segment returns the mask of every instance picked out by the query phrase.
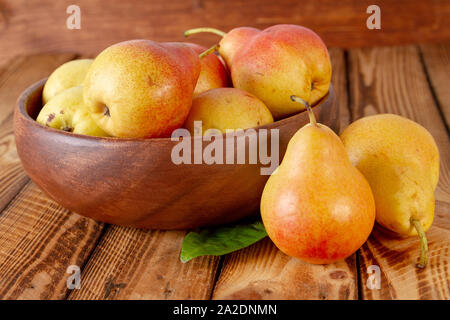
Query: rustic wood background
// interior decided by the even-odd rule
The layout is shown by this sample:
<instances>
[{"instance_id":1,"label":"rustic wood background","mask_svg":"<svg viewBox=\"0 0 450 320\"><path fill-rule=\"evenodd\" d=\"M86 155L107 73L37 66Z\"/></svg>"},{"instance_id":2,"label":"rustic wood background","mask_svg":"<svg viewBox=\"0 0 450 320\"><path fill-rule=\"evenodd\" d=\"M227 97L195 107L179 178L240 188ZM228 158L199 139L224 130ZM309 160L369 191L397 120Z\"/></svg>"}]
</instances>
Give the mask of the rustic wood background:
<instances>
[{"instance_id":1,"label":"rustic wood background","mask_svg":"<svg viewBox=\"0 0 450 320\"><path fill-rule=\"evenodd\" d=\"M87 54L95 54L113 43L134 38L145 38L161 41L183 41L183 31L190 28L202 26L212 26L227 31L235 27L244 25L262 28L279 23L290 23L303 25L312 28L322 37L327 45L333 47L355 47L405 44L423 42L437 42L450 39L450 0L387 0L383 1L365 0L301 0L228 0L108 0L0 0L0 59L7 59L22 54L28 54L40 52L75 52ZM81 7L81 30L69 30L66 26L67 17L66 8L73 3ZM370 4L377 4L381 9L381 30L368 30L365 22L369 16L365 11ZM202 35L193 37L193 41L206 45L217 41L217 36Z\"/></svg>"}]
</instances>

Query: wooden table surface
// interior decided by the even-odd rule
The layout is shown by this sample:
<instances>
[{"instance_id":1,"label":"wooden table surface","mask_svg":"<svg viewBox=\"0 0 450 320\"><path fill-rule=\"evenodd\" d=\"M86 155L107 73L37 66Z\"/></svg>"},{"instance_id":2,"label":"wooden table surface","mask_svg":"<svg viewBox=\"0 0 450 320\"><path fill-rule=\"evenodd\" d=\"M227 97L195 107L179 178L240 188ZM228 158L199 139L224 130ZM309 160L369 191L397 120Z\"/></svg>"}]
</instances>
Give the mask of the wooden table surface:
<instances>
[{"instance_id":1,"label":"wooden table surface","mask_svg":"<svg viewBox=\"0 0 450 320\"><path fill-rule=\"evenodd\" d=\"M436 140L441 154L441 171L439 184L436 191L436 208L434 224L427 233L431 258L426 269L420 270L415 267L419 254L419 242L417 238L393 239L374 230L369 240L358 252L345 261L325 266L310 265L284 255L267 238L250 247L223 257L201 257L184 264L179 261L179 253L185 231L148 231L103 224L71 213L46 197L29 179L23 170L15 148L12 123L14 104L19 94L30 84L48 75L59 65L78 56L74 54L42 54L15 58L0 65L0 298L5 299L450 299L450 149L448 125L450 120L450 44L355 49L330 49L333 67L333 81L340 102L343 128L351 121L370 114L390 112L400 114L418 122L428 129ZM81 289L67 290L67 267L74 264L81 268ZM369 289L366 284L369 275L367 271L372 264L381 267L381 289Z\"/></svg>"}]
</instances>

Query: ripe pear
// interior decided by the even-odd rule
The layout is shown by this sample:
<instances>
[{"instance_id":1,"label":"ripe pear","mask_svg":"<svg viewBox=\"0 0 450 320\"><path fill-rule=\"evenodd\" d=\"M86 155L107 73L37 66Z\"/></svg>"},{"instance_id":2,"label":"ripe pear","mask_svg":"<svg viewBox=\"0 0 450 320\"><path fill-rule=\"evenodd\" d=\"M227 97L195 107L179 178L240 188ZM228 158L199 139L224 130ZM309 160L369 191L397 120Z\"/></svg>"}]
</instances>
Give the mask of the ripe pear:
<instances>
[{"instance_id":1,"label":"ripe pear","mask_svg":"<svg viewBox=\"0 0 450 320\"><path fill-rule=\"evenodd\" d=\"M233 88L217 88L206 91L200 94L193 99L192 108L184 125L194 136L194 121L202 121L202 132L204 133L209 129L216 129L224 133L228 130L246 129L268 124L273 122L273 118L270 112L263 102L251 94L239 89Z\"/></svg>"},{"instance_id":2,"label":"ripe pear","mask_svg":"<svg viewBox=\"0 0 450 320\"><path fill-rule=\"evenodd\" d=\"M182 126L191 108L193 94L200 71L200 60L198 54L188 45L181 43L160 43L149 40L132 40L118 43L107 48L97 56L89 69L84 82L84 98L94 120L104 131L113 136L134 138L145 137L167 137L171 135L172 131Z\"/></svg>"},{"instance_id":3,"label":"ripe pear","mask_svg":"<svg viewBox=\"0 0 450 320\"><path fill-rule=\"evenodd\" d=\"M201 93L211 89L225 87L229 87L231 82L229 78L229 73L224 64L218 56L214 54L210 54L205 56L200 59L201 69L200 73L194 92L194 97ZM200 54L208 49L204 47L193 43L185 43L189 46L196 52Z\"/></svg>"},{"instance_id":4,"label":"ripe pear","mask_svg":"<svg viewBox=\"0 0 450 320\"><path fill-rule=\"evenodd\" d=\"M222 37L222 39L219 44L213 47L214 49L218 49L220 55L224 60L227 66L231 66L233 57L236 53L241 51L241 48L245 47L253 37L261 32L261 30L256 28L250 27L237 27L226 33L222 31L212 28L197 28L188 30L184 33L186 37L193 34L201 32L208 32L216 34Z\"/></svg>"},{"instance_id":5,"label":"ripe pear","mask_svg":"<svg viewBox=\"0 0 450 320\"><path fill-rule=\"evenodd\" d=\"M65 63L59 67L49 76L43 89L42 99L44 105L52 98L63 91L69 88L82 85L85 77L89 68L93 61L93 59L80 59L74 60Z\"/></svg>"},{"instance_id":6,"label":"ripe pear","mask_svg":"<svg viewBox=\"0 0 450 320\"><path fill-rule=\"evenodd\" d=\"M376 221L382 226L402 236L408 236L419 235L421 243L421 257L418 266L425 267L428 259L427 254L428 248L425 233L432 224L434 216L434 193L439 177L439 151L433 138L427 130L418 124L401 116L390 114L380 114L359 119L347 127L340 135L351 161L364 175L372 188L376 205Z\"/></svg>"},{"instance_id":7,"label":"ripe pear","mask_svg":"<svg viewBox=\"0 0 450 320\"><path fill-rule=\"evenodd\" d=\"M312 105L316 103L327 94L331 78L331 65L327 48L319 36L310 29L296 25L274 25L261 31L253 28L237 28L227 33L211 28L199 28L186 31L185 36L204 31L215 33L223 37L218 46L218 51L226 62L231 72L231 76L234 87L250 92L263 101L276 119L282 118L305 109L303 105L293 102L289 98L291 92L295 92L297 96Z\"/></svg>"},{"instance_id":8,"label":"ripe pear","mask_svg":"<svg viewBox=\"0 0 450 320\"><path fill-rule=\"evenodd\" d=\"M79 134L94 136L108 136L92 119L86 106L84 103L82 86L78 86L67 89L58 94L45 104L41 110L36 120L40 123L49 127Z\"/></svg>"},{"instance_id":9,"label":"ripe pear","mask_svg":"<svg viewBox=\"0 0 450 320\"><path fill-rule=\"evenodd\" d=\"M375 203L369 184L361 173L351 164L341 140L329 127L316 122L313 112L307 103L304 103L308 110L310 122L295 133L289 142L286 153L281 164L266 183L261 200L261 213L263 222L269 236L277 247L286 254L314 264L326 264L345 259L361 247L371 233L375 220ZM293 100L303 102L298 97L292 96Z\"/></svg>"}]
</instances>

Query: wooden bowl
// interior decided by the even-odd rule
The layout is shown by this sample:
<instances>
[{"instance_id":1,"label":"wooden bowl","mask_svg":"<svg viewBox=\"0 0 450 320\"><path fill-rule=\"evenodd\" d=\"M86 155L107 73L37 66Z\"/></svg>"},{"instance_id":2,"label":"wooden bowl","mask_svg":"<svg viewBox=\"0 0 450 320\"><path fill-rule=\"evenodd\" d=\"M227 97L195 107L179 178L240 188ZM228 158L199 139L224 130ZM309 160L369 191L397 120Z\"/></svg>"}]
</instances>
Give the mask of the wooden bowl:
<instances>
[{"instance_id":1,"label":"wooden bowl","mask_svg":"<svg viewBox=\"0 0 450 320\"><path fill-rule=\"evenodd\" d=\"M153 229L182 229L227 223L258 213L261 195L268 175L261 175L260 168L269 165L249 164L248 155L248 141L242 132L234 138L223 135L222 139L243 139L247 150L245 164L174 164L171 159L172 148L178 143L168 138L140 139L101 138L74 134L42 126L34 120L42 107L41 94L46 78L26 89L18 99L14 116L14 131L17 150L25 170L35 184L62 206L81 215L107 223ZM303 112L254 130L259 133L261 129L279 129L279 146L280 162L290 139L295 132L309 121L307 113ZM328 125L337 132L339 128L339 108L332 86L328 95L313 108L319 122ZM202 141L201 137L188 137L191 143ZM238 148L235 140L235 156ZM211 142L203 142L204 147Z\"/></svg>"}]
</instances>

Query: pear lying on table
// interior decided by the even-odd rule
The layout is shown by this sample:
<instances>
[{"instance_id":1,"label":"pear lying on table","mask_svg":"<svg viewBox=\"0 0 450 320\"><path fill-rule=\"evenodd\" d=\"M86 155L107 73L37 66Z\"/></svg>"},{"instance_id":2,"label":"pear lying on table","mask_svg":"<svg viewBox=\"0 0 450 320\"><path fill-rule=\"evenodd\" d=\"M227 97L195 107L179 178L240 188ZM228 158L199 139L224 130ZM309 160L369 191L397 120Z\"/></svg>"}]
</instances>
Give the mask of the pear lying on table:
<instances>
[{"instance_id":1,"label":"pear lying on table","mask_svg":"<svg viewBox=\"0 0 450 320\"><path fill-rule=\"evenodd\" d=\"M375 203L369 184L361 173L352 165L338 136L327 126L317 123L310 107L305 102L311 122L298 130L289 142L286 153L280 166L270 177L263 191L260 208L263 222L269 236L277 247L286 254L314 264L326 264L345 259L361 247L371 233L375 220ZM293 100L302 102L297 97L293 96Z\"/></svg>"},{"instance_id":2,"label":"pear lying on table","mask_svg":"<svg viewBox=\"0 0 450 320\"><path fill-rule=\"evenodd\" d=\"M351 161L364 175L372 188L376 205L376 221L382 226L400 235L407 236L419 235L421 243L421 256L418 266L424 268L427 263L428 248L425 233L432 225L434 214L434 193L439 177L439 151L433 138L427 130L415 122L397 115L389 114L380 114L359 119L350 125L342 132L341 137Z\"/></svg>"},{"instance_id":3,"label":"pear lying on table","mask_svg":"<svg viewBox=\"0 0 450 320\"><path fill-rule=\"evenodd\" d=\"M41 110L36 120L40 123L49 127L74 133L95 136L108 136L108 134L98 127L91 117L83 99L83 86L77 86L68 89L53 97Z\"/></svg>"},{"instance_id":4,"label":"pear lying on table","mask_svg":"<svg viewBox=\"0 0 450 320\"><path fill-rule=\"evenodd\" d=\"M44 105L52 98L63 91L69 88L82 85L88 70L94 59L79 59L77 60L73 60L63 64L54 71L49 77L43 89L42 99Z\"/></svg>"}]
</instances>

